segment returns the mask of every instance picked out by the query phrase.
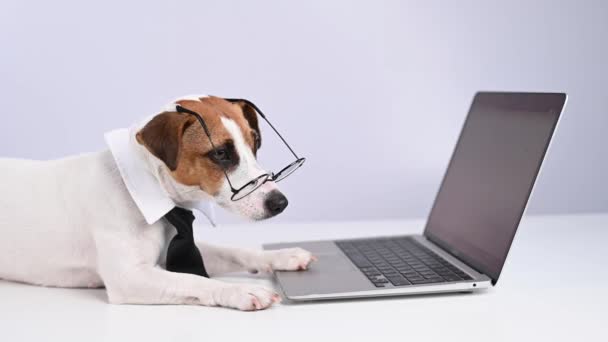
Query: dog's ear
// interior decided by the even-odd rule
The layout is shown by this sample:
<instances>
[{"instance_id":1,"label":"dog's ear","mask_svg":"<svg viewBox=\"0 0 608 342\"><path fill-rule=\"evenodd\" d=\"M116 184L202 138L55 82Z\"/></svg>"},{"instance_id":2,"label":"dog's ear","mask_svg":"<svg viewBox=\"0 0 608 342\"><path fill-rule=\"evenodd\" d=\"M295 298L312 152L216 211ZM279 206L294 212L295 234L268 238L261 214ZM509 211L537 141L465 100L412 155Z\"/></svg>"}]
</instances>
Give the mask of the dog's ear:
<instances>
[{"instance_id":1,"label":"dog's ear","mask_svg":"<svg viewBox=\"0 0 608 342\"><path fill-rule=\"evenodd\" d=\"M258 119L258 113L253 103L247 100L241 99L225 99L232 103L236 104L240 107L242 111L244 116L252 130L256 133L254 135L255 147L256 152L261 146L261 133L259 128Z\"/></svg>"},{"instance_id":2,"label":"dog's ear","mask_svg":"<svg viewBox=\"0 0 608 342\"><path fill-rule=\"evenodd\" d=\"M138 142L144 146L154 155L163 161L168 167L172 171L176 170L182 138L185 131L193 122L192 118L188 115L174 112L164 112L156 116L139 131L136 136Z\"/></svg>"}]
</instances>

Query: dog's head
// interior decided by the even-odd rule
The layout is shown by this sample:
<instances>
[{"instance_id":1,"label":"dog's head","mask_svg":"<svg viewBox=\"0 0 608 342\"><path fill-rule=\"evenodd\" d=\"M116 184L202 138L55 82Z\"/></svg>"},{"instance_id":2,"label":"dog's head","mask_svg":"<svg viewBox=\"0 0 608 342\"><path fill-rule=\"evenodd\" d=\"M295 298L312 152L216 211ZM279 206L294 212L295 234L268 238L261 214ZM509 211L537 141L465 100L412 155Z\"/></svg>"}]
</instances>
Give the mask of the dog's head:
<instances>
[{"instance_id":1,"label":"dog's head","mask_svg":"<svg viewBox=\"0 0 608 342\"><path fill-rule=\"evenodd\" d=\"M224 173L225 169L233 186L237 189L266 172L258 164L256 159L257 153L261 146L261 137L256 110L244 101L230 101L217 97L192 97L187 99L178 100L168 106L167 110L157 115L136 134L137 141L157 160L160 170L156 170L164 186L176 202L190 202L207 199L211 199L228 210L250 219L260 220L276 216L284 210L288 203L287 199L279 190L274 182L267 182L251 194L237 201L232 201L232 191ZM195 116L176 111L176 104L199 114L207 125L215 150L212 146L207 135Z\"/></svg>"}]
</instances>

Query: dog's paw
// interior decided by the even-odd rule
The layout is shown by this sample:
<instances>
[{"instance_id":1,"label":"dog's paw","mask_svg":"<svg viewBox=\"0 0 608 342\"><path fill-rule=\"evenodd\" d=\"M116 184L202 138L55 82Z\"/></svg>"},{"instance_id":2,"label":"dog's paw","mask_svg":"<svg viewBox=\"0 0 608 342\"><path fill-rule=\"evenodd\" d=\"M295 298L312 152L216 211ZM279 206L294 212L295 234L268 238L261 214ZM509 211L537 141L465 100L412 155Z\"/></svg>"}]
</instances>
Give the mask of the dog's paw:
<instances>
[{"instance_id":1,"label":"dog's paw","mask_svg":"<svg viewBox=\"0 0 608 342\"><path fill-rule=\"evenodd\" d=\"M294 248L290 248L274 250L264 251L261 258L262 260L262 264L259 270L266 272L271 272L275 270L290 271L305 270L309 267L310 263L318 259L310 253L310 252L298 247Z\"/></svg>"},{"instance_id":2,"label":"dog's paw","mask_svg":"<svg viewBox=\"0 0 608 342\"><path fill-rule=\"evenodd\" d=\"M217 289L214 297L217 305L236 309L244 311L253 311L266 309L273 304L281 301L280 296L274 291L268 288L262 286L246 284L233 284Z\"/></svg>"}]
</instances>

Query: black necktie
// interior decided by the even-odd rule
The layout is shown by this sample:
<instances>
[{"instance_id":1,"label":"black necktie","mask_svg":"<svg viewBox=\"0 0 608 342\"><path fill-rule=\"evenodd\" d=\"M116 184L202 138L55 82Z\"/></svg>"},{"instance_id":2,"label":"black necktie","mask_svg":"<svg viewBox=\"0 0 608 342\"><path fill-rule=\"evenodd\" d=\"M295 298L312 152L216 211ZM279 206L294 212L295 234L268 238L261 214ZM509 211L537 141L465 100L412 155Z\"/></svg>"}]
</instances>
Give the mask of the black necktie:
<instances>
[{"instance_id":1,"label":"black necktie","mask_svg":"<svg viewBox=\"0 0 608 342\"><path fill-rule=\"evenodd\" d=\"M206 277L209 277L206 271L200 252L194 243L193 230L193 222L195 218L191 211L180 207L176 207L164 216L177 230L177 235L171 241L168 247L166 263L166 269L171 272L188 273Z\"/></svg>"}]
</instances>

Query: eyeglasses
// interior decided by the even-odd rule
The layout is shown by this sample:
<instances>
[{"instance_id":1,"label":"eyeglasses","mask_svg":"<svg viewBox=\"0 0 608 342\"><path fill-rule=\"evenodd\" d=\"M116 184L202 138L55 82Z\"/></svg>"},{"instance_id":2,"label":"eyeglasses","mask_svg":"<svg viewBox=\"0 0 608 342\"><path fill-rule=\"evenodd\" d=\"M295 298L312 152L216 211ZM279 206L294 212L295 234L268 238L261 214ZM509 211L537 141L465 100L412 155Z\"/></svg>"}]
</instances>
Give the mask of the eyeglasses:
<instances>
[{"instance_id":1,"label":"eyeglasses","mask_svg":"<svg viewBox=\"0 0 608 342\"><path fill-rule=\"evenodd\" d=\"M259 116L263 118L267 123L279 137L296 159L296 160L276 173L265 173L248 182L238 189L235 189L228 176L227 170L225 166L221 165L224 174L231 189L232 192L231 201L237 201L251 194L265 183L269 181L276 182L283 180L304 164L306 158L300 158L289 145L277 130L269 121L260 109L254 104L251 101L243 99L225 99L225 100L233 103L238 102L243 102L253 108ZM215 150L216 146L213 141L207 125L203 119L199 114L180 105L176 105L177 112L193 115L202 127L209 140L213 150Z\"/></svg>"}]
</instances>

